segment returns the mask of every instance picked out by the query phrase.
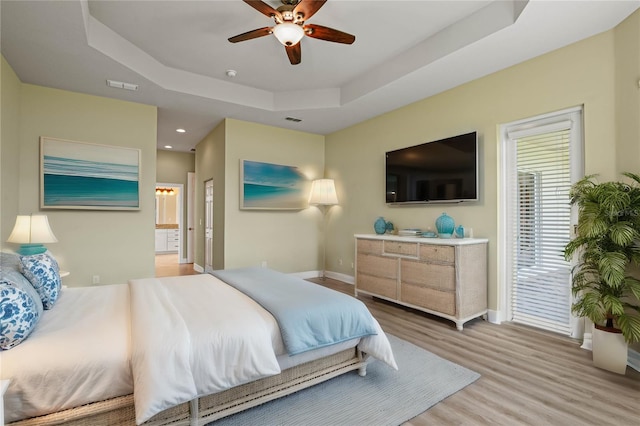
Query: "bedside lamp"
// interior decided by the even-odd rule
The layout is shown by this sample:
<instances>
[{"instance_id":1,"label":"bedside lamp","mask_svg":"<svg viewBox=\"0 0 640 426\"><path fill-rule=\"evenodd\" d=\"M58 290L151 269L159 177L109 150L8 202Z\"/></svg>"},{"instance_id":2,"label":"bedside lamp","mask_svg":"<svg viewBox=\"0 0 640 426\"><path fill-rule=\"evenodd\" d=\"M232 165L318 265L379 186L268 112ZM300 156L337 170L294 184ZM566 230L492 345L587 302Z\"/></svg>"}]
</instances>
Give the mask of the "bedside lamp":
<instances>
[{"instance_id":1,"label":"bedside lamp","mask_svg":"<svg viewBox=\"0 0 640 426\"><path fill-rule=\"evenodd\" d=\"M321 206L330 206L338 204L337 196L333 179L319 179L313 181L309 198L309 204ZM326 276L325 270L326 254L326 243L324 210L323 213L323 245L322 278L324 280Z\"/></svg>"},{"instance_id":2,"label":"bedside lamp","mask_svg":"<svg viewBox=\"0 0 640 426\"><path fill-rule=\"evenodd\" d=\"M18 215L13 230L6 242L22 244L17 252L22 255L31 255L43 253L47 250L42 243L54 243L58 241L51 229L46 215Z\"/></svg>"}]
</instances>

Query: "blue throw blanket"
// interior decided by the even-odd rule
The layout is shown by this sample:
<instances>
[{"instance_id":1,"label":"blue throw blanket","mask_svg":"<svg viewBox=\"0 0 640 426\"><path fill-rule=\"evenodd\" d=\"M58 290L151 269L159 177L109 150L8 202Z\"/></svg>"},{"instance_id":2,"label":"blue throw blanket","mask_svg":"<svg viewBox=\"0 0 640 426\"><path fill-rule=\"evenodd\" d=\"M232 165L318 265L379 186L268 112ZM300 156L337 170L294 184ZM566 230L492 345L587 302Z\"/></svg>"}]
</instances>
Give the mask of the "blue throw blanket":
<instances>
[{"instance_id":1,"label":"blue throw blanket","mask_svg":"<svg viewBox=\"0 0 640 426\"><path fill-rule=\"evenodd\" d=\"M289 355L293 355L356 338L377 334L371 314L362 302L350 296L304 280L300 278L284 274L270 269L255 267L213 271L212 274L250 297L271 313L278 322L285 347Z\"/></svg>"}]
</instances>

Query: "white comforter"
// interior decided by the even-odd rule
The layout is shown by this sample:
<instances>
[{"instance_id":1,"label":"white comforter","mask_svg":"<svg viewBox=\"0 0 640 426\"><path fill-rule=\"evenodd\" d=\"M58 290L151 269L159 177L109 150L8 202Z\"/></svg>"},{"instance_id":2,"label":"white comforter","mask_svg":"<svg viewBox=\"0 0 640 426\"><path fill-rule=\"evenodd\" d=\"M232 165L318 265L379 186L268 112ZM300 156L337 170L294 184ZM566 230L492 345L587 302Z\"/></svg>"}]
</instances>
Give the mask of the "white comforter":
<instances>
[{"instance_id":1,"label":"white comforter","mask_svg":"<svg viewBox=\"0 0 640 426\"><path fill-rule=\"evenodd\" d=\"M5 421L9 422L59 411L97 401L130 394L133 390L129 360L130 353L129 314L129 290L126 284L95 287L63 289L57 302L53 309L44 311L43 316L30 336L18 346L6 351L0 351L0 377L11 380L4 397L5 407Z\"/></svg>"},{"instance_id":2,"label":"white comforter","mask_svg":"<svg viewBox=\"0 0 640 426\"><path fill-rule=\"evenodd\" d=\"M139 424L165 409L190 400L280 372L274 346L280 346L276 322L250 299L212 276L200 275L157 279L151 278L130 281L132 313L132 369L134 381L134 398L136 410L136 420Z\"/></svg>"},{"instance_id":3,"label":"white comforter","mask_svg":"<svg viewBox=\"0 0 640 426\"><path fill-rule=\"evenodd\" d=\"M290 358L287 354L275 319L251 299L210 275L190 276L135 280L128 284L64 289L54 309L46 311L33 332L24 342L8 351L0 351L0 378L12 380L4 397L6 422L47 414L93 402L134 393L137 421L141 422L165 408L266 376L322 355L308 352ZM389 342L376 321L378 334L361 339L358 348L396 368ZM275 356L279 356L280 368Z\"/></svg>"},{"instance_id":4,"label":"white comforter","mask_svg":"<svg viewBox=\"0 0 640 426\"><path fill-rule=\"evenodd\" d=\"M280 372L276 356L286 353L276 320L254 301L210 274L189 276L130 280L132 319L132 353L131 358L135 392L136 422L140 424L161 411L181 403ZM397 369L390 345L376 320L378 334L361 339L358 348Z\"/></svg>"}]
</instances>

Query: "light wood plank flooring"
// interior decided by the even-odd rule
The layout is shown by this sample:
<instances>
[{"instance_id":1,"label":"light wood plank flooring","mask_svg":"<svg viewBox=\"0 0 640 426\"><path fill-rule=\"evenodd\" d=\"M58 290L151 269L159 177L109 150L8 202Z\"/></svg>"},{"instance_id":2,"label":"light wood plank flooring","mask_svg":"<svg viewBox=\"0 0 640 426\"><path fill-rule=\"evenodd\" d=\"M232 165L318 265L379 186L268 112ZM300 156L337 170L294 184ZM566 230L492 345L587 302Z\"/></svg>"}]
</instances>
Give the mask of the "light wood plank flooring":
<instances>
[{"instance_id":1,"label":"light wood plank flooring","mask_svg":"<svg viewBox=\"0 0 640 426\"><path fill-rule=\"evenodd\" d=\"M405 424L409 426L446 425L608 425L624 426L640 425L640 373L628 367L624 376L601 370L592 366L591 352L579 348L581 343L569 338L515 324L495 325L479 319L466 323L462 332L457 331L453 323L433 316L369 297L360 297L386 332L411 342L444 358L480 373L483 377ZM329 279L312 279L317 283L353 295L355 288L351 285Z\"/></svg>"},{"instance_id":2,"label":"light wood plank flooring","mask_svg":"<svg viewBox=\"0 0 640 426\"><path fill-rule=\"evenodd\" d=\"M155 259L155 277L160 277L186 275L193 275L198 273L193 268L193 264L179 264L178 254L172 253L166 254L156 254Z\"/></svg>"}]
</instances>

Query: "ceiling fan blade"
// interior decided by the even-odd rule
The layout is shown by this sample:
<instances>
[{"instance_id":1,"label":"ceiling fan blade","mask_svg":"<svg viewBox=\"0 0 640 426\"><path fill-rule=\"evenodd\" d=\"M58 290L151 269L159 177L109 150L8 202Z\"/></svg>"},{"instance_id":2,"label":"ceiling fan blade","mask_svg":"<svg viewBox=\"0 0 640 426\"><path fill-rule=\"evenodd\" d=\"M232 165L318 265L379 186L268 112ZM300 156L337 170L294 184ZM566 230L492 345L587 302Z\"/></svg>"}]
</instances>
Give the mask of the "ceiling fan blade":
<instances>
[{"instance_id":1,"label":"ceiling fan blade","mask_svg":"<svg viewBox=\"0 0 640 426\"><path fill-rule=\"evenodd\" d=\"M267 4L262 1L258 0L243 0L244 2L252 7L261 13L262 13L268 17L272 17L276 16L281 19L281 13Z\"/></svg>"},{"instance_id":2,"label":"ceiling fan blade","mask_svg":"<svg viewBox=\"0 0 640 426\"><path fill-rule=\"evenodd\" d=\"M243 33L230 38L227 40L233 43L244 41L261 37L266 36L272 34L272 30L270 26L254 30Z\"/></svg>"},{"instance_id":3,"label":"ceiling fan blade","mask_svg":"<svg viewBox=\"0 0 640 426\"><path fill-rule=\"evenodd\" d=\"M298 43L292 46L285 46L285 48L291 64L294 65L299 64L301 61L301 46L299 41Z\"/></svg>"},{"instance_id":4,"label":"ceiling fan blade","mask_svg":"<svg viewBox=\"0 0 640 426\"><path fill-rule=\"evenodd\" d=\"M305 34L310 37L324 40L339 43L348 44L352 44L355 40L355 36L347 33L330 28L318 25L312 24L304 25Z\"/></svg>"},{"instance_id":5,"label":"ceiling fan blade","mask_svg":"<svg viewBox=\"0 0 640 426\"><path fill-rule=\"evenodd\" d=\"M302 0L293 8L293 14L302 13L303 17L305 21L312 17L326 2L328 0Z\"/></svg>"}]
</instances>

